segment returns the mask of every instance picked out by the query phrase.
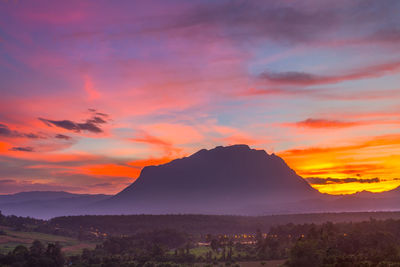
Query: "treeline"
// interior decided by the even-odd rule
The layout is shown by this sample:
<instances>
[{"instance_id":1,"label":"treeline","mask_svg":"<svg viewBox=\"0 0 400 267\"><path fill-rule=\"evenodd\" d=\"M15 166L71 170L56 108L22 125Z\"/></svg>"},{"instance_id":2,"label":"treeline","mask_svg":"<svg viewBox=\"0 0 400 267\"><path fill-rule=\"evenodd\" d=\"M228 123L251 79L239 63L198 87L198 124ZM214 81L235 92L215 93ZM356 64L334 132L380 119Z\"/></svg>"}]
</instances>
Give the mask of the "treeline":
<instances>
[{"instance_id":1,"label":"treeline","mask_svg":"<svg viewBox=\"0 0 400 267\"><path fill-rule=\"evenodd\" d=\"M109 236L97 245L95 249L86 249L79 255L64 257L58 244L47 244L47 248L36 240L29 249L19 245L11 252L5 255L0 255L0 266L16 266L27 267L44 266L105 267L121 266L138 267L166 267L191 265L195 263L205 266L224 265L236 266L242 261L263 261L280 259L285 261L286 266L306 267L311 266L319 267L338 266L388 267L400 266L400 220L379 220L371 219L365 222L349 223L295 224L291 223L272 227L267 234L257 229L254 235L238 237L221 234L205 234L200 241L193 234L175 230L161 230L145 231L127 236Z\"/></svg>"},{"instance_id":2,"label":"treeline","mask_svg":"<svg viewBox=\"0 0 400 267\"><path fill-rule=\"evenodd\" d=\"M388 266L400 266L400 220L390 220L380 221L372 219L370 221L357 223L345 223L340 224L326 223L322 225L305 225L296 227L290 226L290 229L281 228L282 232L291 233L302 231L307 231L306 235L302 236L290 249L289 258L286 265L299 267L306 266L377 266L381 267Z\"/></svg>"},{"instance_id":3,"label":"treeline","mask_svg":"<svg viewBox=\"0 0 400 267\"><path fill-rule=\"evenodd\" d=\"M65 260L63 253L61 251L61 246L57 243L49 243L46 248L40 241L37 240L32 243L32 245L28 248L22 245L18 245L13 251L5 255L0 254L0 266L25 267L59 267L64 266Z\"/></svg>"},{"instance_id":4,"label":"treeline","mask_svg":"<svg viewBox=\"0 0 400 267\"><path fill-rule=\"evenodd\" d=\"M44 227L41 231L46 231L46 228L51 230L53 234L74 235L86 235L84 238L93 238L93 234L98 233L98 237L103 237L103 233L110 235L131 235L145 231L150 231L158 229L173 229L197 235L214 234L222 234L255 233L255 229L260 229L264 233L268 232L273 226L285 224L289 223L298 224L310 223L321 224L328 221L335 223L340 222L355 222L364 221L373 218L381 220L392 218L400 219L400 212L360 212L358 213L332 213L310 214L282 215L256 216L258 217L244 216L204 215L129 215L79 216L67 216L54 218L48 221L48 225Z\"/></svg>"},{"instance_id":5,"label":"treeline","mask_svg":"<svg viewBox=\"0 0 400 267\"><path fill-rule=\"evenodd\" d=\"M253 217L249 216L202 215L133 215L73 216L57 217L47 221L31 218L12 216L5 216L0 213L0 225L11 227L16 230L27 231L34 231L51 234L66 236L88 241L100 241L110 236L133 235L142 232L165 229L172 229L192 234L192 235L203 236L207 234L225 234L230 235L247 233L248 234L255 234L255 230L258 229L265 234L275 226L291 223L295 225L309 223L321 224L328 221L335 223L346 222L356 222L368 220L371 218L382 220L390 218L400 219L400 212L375 212L341 213L303 214L285 215L274 215Z\"/></svg>"},{"instance_id":6,"label":"treeline","mask_svg":"<svg viewBox=\"0 0 400 267\"><path fill-rule=\"evenodd\" d=\"M106 263L116 262L121 266L171 266L171 264L182 264L203 263L204 267L223 263L228 263L232 265L242 261L262 261L278 259L286 259L286 266L306 267L313 266L317 267L340 266L362 266L369 267L400 266L400 220L381 220L372 220L356 223L334 223L330 222L319 225L315 224L289 224L272 227L266 236L259 229L254 236L245 243L224 235L206 235L204 242L208 244L203 254L194 253L198 244L192 240L191 235L185 234L172 230L156 231L138 234L127 237L110 237L99 245L93 250L86 250L80 255L71 260L70 265L75 266L99 266Z\"/></svg>"},{"instance_id":7,"label":"treeline","mask_svg":"<svg viewBox=\"0 0 400 267\"><path fill-rule=\"evenodd\" d=\"M10 227L16 230L23 231L35 230L36 229L47 224L47 222L43 220L27 217L22 217L11 215L7 216L3 215L0 210L0 226L3 226Z\"/></svg>"}]
</instances>

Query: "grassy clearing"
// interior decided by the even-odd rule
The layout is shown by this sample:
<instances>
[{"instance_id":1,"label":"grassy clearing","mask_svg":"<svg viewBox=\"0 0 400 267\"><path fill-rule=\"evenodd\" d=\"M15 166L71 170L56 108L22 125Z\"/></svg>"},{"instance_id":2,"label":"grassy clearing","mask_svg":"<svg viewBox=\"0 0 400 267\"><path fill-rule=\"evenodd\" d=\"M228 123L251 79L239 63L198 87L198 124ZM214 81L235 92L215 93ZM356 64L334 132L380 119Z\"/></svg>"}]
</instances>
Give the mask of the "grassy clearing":
<instances>
[{"instance_id":1,"label":"grassy clearing","mask_svg":"<svg viewBox=\"0 0 400 267\"><path fill-rule=\"evenodd\" d=\"M238 264L242 267L278 267L283 265L285 261L286 260L271 260L269 261L261 261L241 262L237 262L234 264ZM212 250L208 247L203 246L197 247L190 250L190 253L196 255L196 257L202 256L205 257L207 253L211 251ZM212 253L212 257L215 257L219 258L220 254L213 252ZM236 256L241 253L233 249L233 255ZM219 263L215 266L225 266L225 264L223 263ZM205 264L201 264L198 266L202 266Z\"/></svg>"},{"instance_id":2,"label":"grassy clearing","mask_svg":"<svg viewBox=\"0 0 400 267\"><path fill-rule=\"evenodd\" d=\"M282 267L285 262L285 260L272 260L268 261L261 261L241 262L236 262L235 264L227 265L225 263L219 262L216 265L212 264L211 264L212 267L230 267L234 266L247 267ZM198 263L194 264L194 267L201 267L210 266L210 265L210 264L201 263Z\"/></svg>"},{"instance_id":3,"label":"grassy clearing","mask_svg":"<svg viewBox=\"0 0 400 267\"><path fill-rule=\"evenodd\" d=\"M209 253L210 249L209 247L202 246L200 247L196 247L192 249L190 249L190 253L196 256L197 257L201 256L205 256L208 251Z\"/></svg>"},{"instance_id":4,"label":"grassy clearing","mask_svg":"<svg viewBox=\"0 0 400 267\"><path fill-rule=\"evenodd\" d=\"M0 235L0 253L7 253L13 250L16 246L21 245L28 247L31 245L34 240L40 240L45 246L48 243L52 243L59 242L63 248L63 250L67 255L71 255L78 254L85 248L94 248L96 244L87 242L83 242L73 238L47 234L35 232L26 232L14 231L9 228L2 227L1 229L7 234L5 235Z\"/></svg>"},{"instance_id":5,"label":"grassy clearing","mask_svg":"<svg viewBox=\"0 0 400 267\"><path fill-rule=\"evenodd\" d=\"M249 262L239 262L239 265L242 267L278 267L283 265L285 261L286 260L273 260L269 261L265 261Z\"/></svg>"},{"instance_id":6,"label":"grassy clearing","mask_svg":"<svg viewBox=\"0 0 400 267\"><path fill-rule=\"evenodd\" d=\"M211 251L212 253L212 257L216 257L218 258L222 255L219 253L217 253L211 250L210 247L202 246L198 246L200 247L196 247L190 250L190 253L193 254L197 257L201 256L206 257L206 254ZM233 255L235 257L246 254L243 252L237 251L234 247L232 251L232 257ZM228 251L228 248L227 249Z\"/></svg>"}]
</instances>

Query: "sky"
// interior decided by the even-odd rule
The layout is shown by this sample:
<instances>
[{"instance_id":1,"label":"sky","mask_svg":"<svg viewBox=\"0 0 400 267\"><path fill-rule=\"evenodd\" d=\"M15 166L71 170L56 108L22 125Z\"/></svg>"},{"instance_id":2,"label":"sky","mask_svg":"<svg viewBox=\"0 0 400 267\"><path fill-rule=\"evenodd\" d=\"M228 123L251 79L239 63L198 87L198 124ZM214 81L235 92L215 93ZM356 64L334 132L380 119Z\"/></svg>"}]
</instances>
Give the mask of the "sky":
<instances>
[{"instance_id":1,"label":"sky","mask_svg":"<svg viewBox=\"0 0 400 267\"><path fill-rule=\"evenodd\" d=\"M324 193L347 194L364 190L378 192L400 187L400 33L400 0L349 0L326 1L315 0L249 1L177 1L173 0L113 1L24 1L0 0L0 194L37 190L61 190L78 193L94 193L115 194L134 181L144 166L161 164L176 158L187 156L203 148L210 149L219 145L245 144L280 156L315 188Z\"/></svg>"}]
</instances>

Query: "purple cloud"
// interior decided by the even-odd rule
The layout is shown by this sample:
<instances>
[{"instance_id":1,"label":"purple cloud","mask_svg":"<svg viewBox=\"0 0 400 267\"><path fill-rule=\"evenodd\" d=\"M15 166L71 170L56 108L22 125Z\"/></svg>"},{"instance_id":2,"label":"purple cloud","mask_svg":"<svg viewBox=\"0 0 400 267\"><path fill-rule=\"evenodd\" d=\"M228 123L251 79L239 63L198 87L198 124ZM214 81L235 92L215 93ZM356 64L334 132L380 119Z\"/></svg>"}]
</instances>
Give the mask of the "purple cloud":
<instances>
[{"instance_id":1,"label":"purple cloud","mask_svg":"<svg viewBox=\"0 0 400 267\"><path fill-rule=\"evenodd\" d=\"M0 136L7 137L17 137L34 139L43 138L37 134L31 133L25 133L14 130L11 130L8 126L4 124L0 124Z\"/></svg>"},{"instance_id":2,"label":"purple cloud","mask_svg":"<svg viewBox=\"0 0 400 267\"><path fill-rule=\"evenodd\" d=\"M331 177L326 178L312 177L307 177L309 178L305 178L308 183L313 184L321 185L330 184L335 184L354 183L379 183L381 180L378 178L369 178L371 179L365 178L345 178L341 179L337 178L329 178Z\"/></svg>"},{"instance_id":3,"label":"purple cloud","mask_svg":"<svg viewBox=\"0 0 400 267\"><path fill-rule=\"evenodd\" d=\"M68 130L76 132L86 131L94 133L102 133L103 131L100 127L101 124L104 124L108 122L98 116L93 116L92 118L88 119L84 122L83 123L75 122L74 122L70 120L53 120L42 118L37 118L40 120L50 127L54 126Z\"/></svg>"},{"instance_id":4,"label":"purple cloud","mask_svg":"<svg viewBox=\"0 0 400 267\"><path fill-rule=\"evenodd\" d=\"M8 150L13 151L28 152L33 152L34 150L34 148L32 147L13 147Z\"/></svg>"}]
</instances>

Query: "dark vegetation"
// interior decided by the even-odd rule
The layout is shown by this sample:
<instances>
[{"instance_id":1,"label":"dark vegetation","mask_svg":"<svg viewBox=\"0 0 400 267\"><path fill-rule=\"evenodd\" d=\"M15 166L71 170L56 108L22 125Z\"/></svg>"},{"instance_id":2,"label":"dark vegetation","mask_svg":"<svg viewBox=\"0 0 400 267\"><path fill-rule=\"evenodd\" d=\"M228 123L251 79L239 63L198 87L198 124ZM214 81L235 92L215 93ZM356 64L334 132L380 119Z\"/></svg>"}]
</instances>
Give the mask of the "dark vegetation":
<instances>
[{"instance_id":1,"label":"dark vegetation","mask_svg":"<svg viewBox=\"0 0 400 267\"><path fill-rule=\"evenodd\" d=\"M263 261L277 259L287 259L286 265L300 267L307 266L400 266L400 220L391 220L379 221L372 219L366 222L354 223L325 223L321 225L309 224L296 225L290 224L272 227L266 236L260 230L248 238L237 238L233 236L217 235L207 235L204 240L199 240L208 243L204 254L199 255L195 253L198 240L194 240L192 236L169 230L155 231L138 234L128 237L115 237L106 239L103 243L91 251L87 250L80 256L71 259L72 266L97 266L101 264L108 266L170 266L174 264L185 264L202 263L206 265L222 263L234 264L243 261ZM110 265L111 262L119 265Z\"/></svg>"},{"instance_id":2,"label":"dark vegetation","mask_svg":"<svg viewBox=\"0 0 400 267\"><path fill-rule=\"evenodd\" d=\"M17 245L13 251L5 255L0 255L0 266L18 266L25 267L23 266L36 267L53 267L64 266L65 260L63 253L61 251L61 246L57 243L49 243L46 248L40 241L35 240L29 248L22 245Z\"/></svg>"},{"instance_id":3,"label":"dark vegetation","mask_svg":"<svg viewBox=\"0 0 400 267\"><path fill-rule=\"evenodd\" d=\"M51 221L43 221L20 217L0 215L0 224L9 226L14 223L22 230L35 228L42 230L46 226L53 231L70 234L74 232L82 238L97 238L98 244L94 249L85 249L79 255L65 256L61 251L61 246L56 243L43 244L36 240L30 247L18 245L13 251L0 256L0 266L120 266L184 266L196 264L198 266L229 265L234 266L246 261L255 261L284 260L286 266L400 266L400 220L391 219L379 220L373 218L360 222L288 223L284 224L264 225L258 221L263 228L247 229L255 222L244 222L247 217L186 215L176 216L133 216L136 220L131 226L132 234L122 233L129 230L128 226L122 227L123 221L132 216L90 216L56 218ZM178 218L183 218L190 221L199 220L198 224L177 229L184 225ZM174 217L177 224L173 229L169 229L168 219L172 221ZM208 229L200 219L208 221L215 220ZM98 236L90 237L90 233L94 229ZM103 236L97 227L108 232ZM361 214L353 214L354 218L360 218ZM78 218L81 224L74 224ZM206 234L202 231L214 230ZM376 213L383 217L384 213ZM116 219L114 224L110 218ZM220 228L215 228L218 223Z\"/></svg>"},{"instance_id":4,"label":"dark vegetation","mask_svg":"<svg viewBox=\"0 0 400 267\"><path fill-rule=\"evenodd\" d=\"M291 223L296 224L303 224L308 223L321 224L328 221L335 223L346 222L359 222L368 220L371 218L378 220L393 219L400 219L400 212L358 212L336 213L295 214L287 215L245 216L213 215L102 215L68 216L58 217L48 220L44 220L27 217L20 217L12 215L5 216L0 213L0 226L7 226L19 231L34 231L43 233L59 235L77 238L90 241L100 241L110 236L133 235L137 233L155 230L171 229L189 233L193 235L220 234L225 234L254 233L256 229L260 229L263 233L267 233L273 226Z\"/></svg>"},{"instance_id":5,"label":"dark vegetation","mask_svg":"<svg viewBox=\"0 0 400 267\"><path fill-rule=\"evenodd\" d=\"M110 235L131 235L145 231L151 231L157 229L173 229L189 233L195 235L253 233L258 229L265 233L269 231L270 227L275 225L291 223L298 224L310 223L321 224L328 221L335 222L358 222L368 220L371 218L382 220L391 218L396 219L400 219L400 212L357 212L353 213L331 213L309 214L276 215L260 216L239 216L217 215L104 215L72 216L58 217L51 219L41 231L47 231L51 228L52 233L61 233L69 235L79 235L78 228L81 235L86 235L86 238L94 238L96 231L98 237L103 237L103 234Z\"/></svg>"},{"instance_id":6,"label":"dark vegetation","mask_svg":"<svg viewBox=\"0 0 400 267\"><path fill-rule=\"evenodd\" d=\"M300 238L290 247L287 264L289 266L393 266L400 266L400 221L391 219L382 221L371 219L370 221L355 223L342 223L336 224L330 223L326 223L322 225L288 225L281 227L281 234L293 234L301 232L306 232L305 236Z\"/></svg>"},{"instance_id":7,"label":"dark vegetation","mask_svg":"<svg viewBox=\"0 0 400 267\"><path fill-rule=\"evenodd\" d=\"M43 220L26 217L21 217L12 215L6 216L2 215L1 210L0 212L0 226L4 226L11 227L16 230L20 230L25 231L38 229L42 226L46 224L46 221Z\"/></svg>"}]
</instances>

